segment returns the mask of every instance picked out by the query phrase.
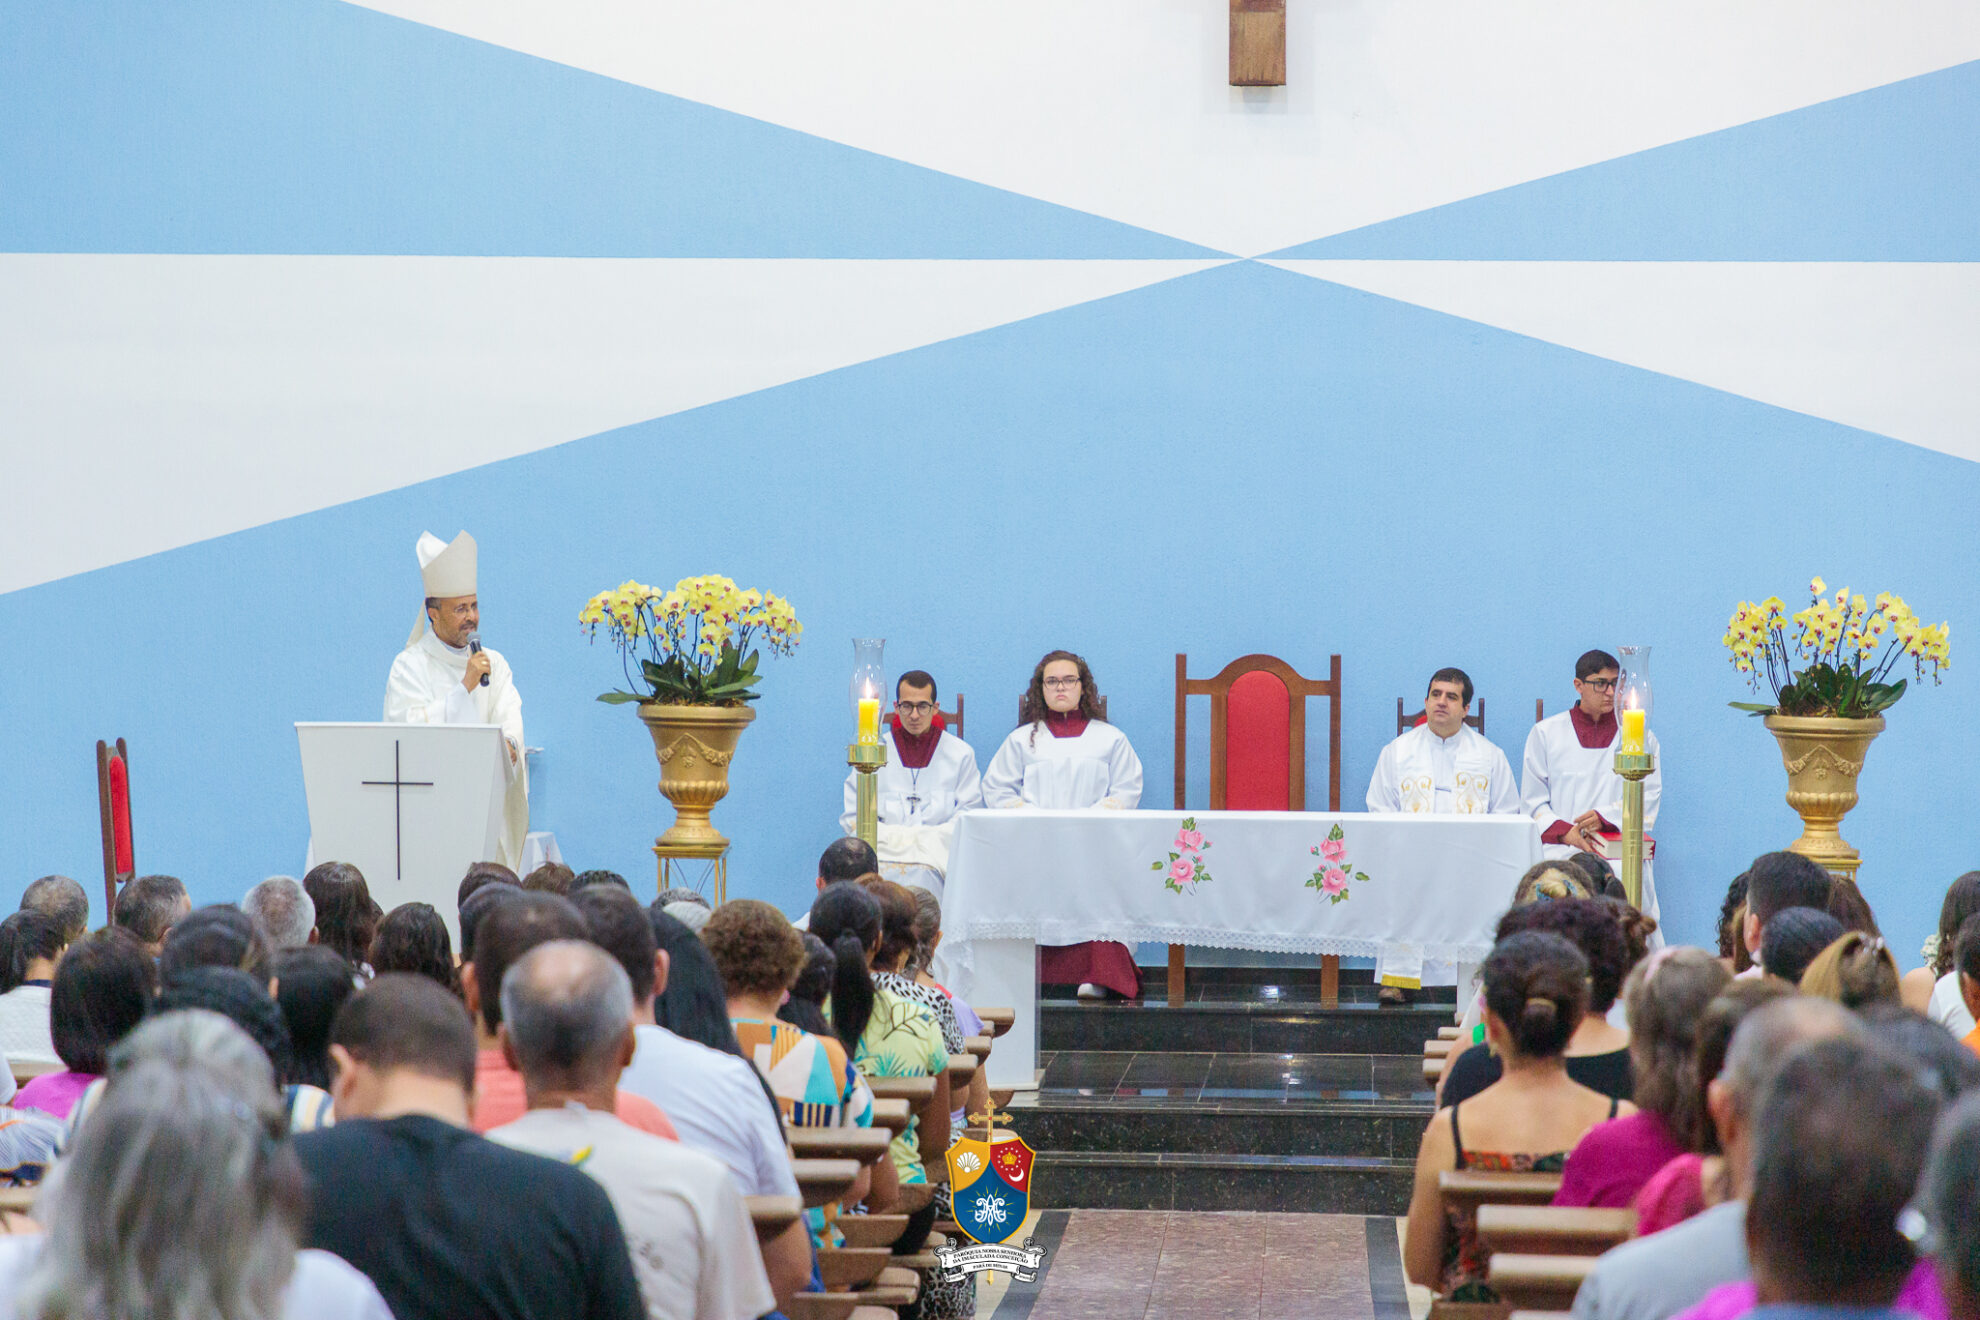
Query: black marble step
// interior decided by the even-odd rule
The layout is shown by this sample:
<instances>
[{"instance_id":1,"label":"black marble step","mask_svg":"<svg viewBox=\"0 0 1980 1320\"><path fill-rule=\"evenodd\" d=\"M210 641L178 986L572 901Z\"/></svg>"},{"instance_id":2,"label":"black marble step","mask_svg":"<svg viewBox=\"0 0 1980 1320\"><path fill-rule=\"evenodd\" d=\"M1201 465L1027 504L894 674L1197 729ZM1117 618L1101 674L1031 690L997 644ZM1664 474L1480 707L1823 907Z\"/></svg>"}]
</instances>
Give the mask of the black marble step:
<instances>
[{"instance_id":1,"label":"black marble step","mask_svg":"<svg viewBox=\"0 0 1980 1320\"><path fill-rule=\"evenodd\" d=\"M1182 1153L1125 1153L1040 1150L1035 1164L1032 1206L1046 1208L1291 1212L1399 1216L1407 1211L1413 1175L1413 1160L1336 1156L1276 1156Z\"/></svg>"},{"instance_id":2,"label":"black marble step","mask_svg":"<svg viewBox=\"0 0 1980 1320\"><path fill-rule=\"evenodd\" d=\"M1328 1008L1315 1004L1257 998L1231 1001L1201 1001L1173 1006L1142 1001L1091 1002L1045 999L1040 1004L1041 1051L1181 1051L1230 1053L1355 1054L1409 1056L1419 1060L1424 1042L1454 1020L1450 1003L1379 1007L1372 1002Z\"/></svg>"},{"instance_id":3,"label":"black marble step","mask_svg":"<svg viewBox=\"0 0 1980 1320\"><path fill-rule=\"evenodd\" d=\"M1420 1060L1364 1055L1340 1055L1066 1052L1047 1058L1038 1091L1018 1093L1008 1107L1014 1129L1036 1149L1146 1153L1172 1151L1221 1154L1413 1158L1434 1097L1420 1077Z\"/></svg>"}]
</instances>

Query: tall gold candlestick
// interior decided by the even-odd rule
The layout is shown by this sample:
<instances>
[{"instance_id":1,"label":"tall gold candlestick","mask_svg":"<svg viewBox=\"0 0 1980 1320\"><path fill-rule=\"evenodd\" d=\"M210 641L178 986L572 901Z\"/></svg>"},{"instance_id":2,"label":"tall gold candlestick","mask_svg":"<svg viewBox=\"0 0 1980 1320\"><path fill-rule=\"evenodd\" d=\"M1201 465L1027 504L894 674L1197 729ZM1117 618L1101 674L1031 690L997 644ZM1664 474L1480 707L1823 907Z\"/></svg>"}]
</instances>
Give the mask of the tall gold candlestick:
<instances>
[{"instance_id":1,"label":"tall gold candlestick","mask_svg":"<svg viewBox=\"0 0 1980 1320\"><path fill-rule=\"evenodd\" d=\"M1643 782L1654 769L1654 757L1649 753L1626 753L1619 751L1615 758L1615 772L1625 780L1623 803L1621 880L1629 902L1640 909L1642 900L1645 853L1644 794Z\"/></svg>"},{"instance_id":2,"label":"tall gold candlestick","mask_svg":"<svg viewBox=\"0 0 1980 1320\"><path fill-rule=\"evenodd\" d=\"M854 741L847 749L848 764L857 772L855 815L855 834L870 846L877 848L877 771L889 762L885 742Z\"/></svg>"}]
</instances>

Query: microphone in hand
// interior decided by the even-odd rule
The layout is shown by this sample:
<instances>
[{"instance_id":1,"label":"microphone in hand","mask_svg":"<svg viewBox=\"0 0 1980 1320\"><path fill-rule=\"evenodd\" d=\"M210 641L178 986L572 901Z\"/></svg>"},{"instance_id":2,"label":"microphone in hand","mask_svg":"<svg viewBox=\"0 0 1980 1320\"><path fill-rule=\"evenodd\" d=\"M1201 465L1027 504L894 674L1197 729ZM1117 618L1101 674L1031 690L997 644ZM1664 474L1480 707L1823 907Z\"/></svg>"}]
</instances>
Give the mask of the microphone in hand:
<instances>
[{"instance_id":1,"label":"microphone in hand","mask_svg":"<svg viewBox=\"0 0 1980 1320\"><path fill-rule=\"evenodd\" d=\"M467 641L469 650L471 655L479 655L483 650L477 630L469 633ZM479 681L479 686L486 688L489 684L489 676L487 672L482 672Z\"/></svg>"}]
</instances>

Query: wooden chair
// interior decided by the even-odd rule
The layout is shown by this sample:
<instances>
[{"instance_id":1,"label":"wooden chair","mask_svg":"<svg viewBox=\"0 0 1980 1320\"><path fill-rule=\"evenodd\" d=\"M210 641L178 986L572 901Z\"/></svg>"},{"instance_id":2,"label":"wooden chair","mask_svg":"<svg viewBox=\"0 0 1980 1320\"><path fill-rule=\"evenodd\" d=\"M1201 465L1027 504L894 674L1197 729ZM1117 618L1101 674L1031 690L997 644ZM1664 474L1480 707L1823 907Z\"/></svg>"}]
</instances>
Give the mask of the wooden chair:
<instances>
[{"instance_id":1,"label":"wooden chair","mask_svg":"<svg viewBox=\"0 0 1980 1320\"><path fill-rule=\"evenodd\" d=\"M1558 1174L1466 1170L1446 1170L1439 1175L1439 1193L1445 1205L1454 1209L1475 1209L1486 1204L1548 1206L1559 1190L1562 1176Z\"/></svg>"},{"instance_id":2,"label":"wooden chair","mask_svg":"<svg viewBox=\"0 0 1980 1320\"><path fill-rule=\"evenodd\" d=\"M991 1053L993 1037L987 1034L966 1037L964 1042L966 1050L977 1059L980 1064L986 1060Z\"/></svg>"},{"instance_id":3,"label":"wooden chair","mask_svg":"<svg viewBox=\"0 0 1980 1320\"><path fill-rule=\"evenodd\" d=\"M1397 697L1397 737L1428 718L1421 706L1412 714L1406 714L1405 698ZM1481 696L1475 702L1475 713L1466 715L1463 722L1482 734L1484 730L1485 704Z\"/></svg>"},{"instance_id":4,"label":"wooden chair","mask_svg":"<svg viewBox=\"0 0 1980 1320\"><path fill-rule=\"evenodd\" d=\"M853 1247L823 1248L817 1251L816 1258L821 1278L827 1291L841 1291L862 1288L875 1280L892 1265L892 1257L888 1246L858 1248Z\"/></svg>"},{"instance_id":5,"label":"wooden chair","mask_svg":"<svg viewBox=\"0 0 1980 1320\"><path fill-rule=\"evenodd\" d=\"M1593 1270L1598 1257L1591 1255L1548 1255L1500 1253L1493 1255L1488 1267L1487 1282L1508 1306L1523 1309L1562 1311L1569 1310L1582 1283Z\"/></svg>"},{"instance_id":6,"label":"wooden chair","mask_svg":"<svg viewBox=\"0 0 1980 1320\"><path fill-rule=\"evenodd\" d=\"M850 1214L841 1216L834 1222L847 1246L860 1247L890 1247L906 1229L909 1216L902 1214Z\"/></svg>"},{"instance_id":7,"label":"wooden chair","mask_svg":"<svg viewBox=\"0 0 1980 1320\"><path fill-rule=\"evenodd\" d=\"M112 748L101 739L95 745L106 900L104 921L108 924L114 911L118 889L136 875L130 799L129 760L125 741L120 737Z\"/></svg>"},{"instance_id":8,"label":"wooden chair","mask_svg":"<svg viewBox=\"0 0 1980 1320\"><path fill-rule=\"evenodd\" d=\"M965 1052L949 1055L948 1077L953 1097L961 1097L978 1069L978 1062L974 1054Z\"/></svg>"},{"instance_id":9,"label":"wooden chair","mask_svg":"<svg viewBox=\"0 0 1980 1320\"><path fill-rule=\"evenodd\" d=\"M869 1077L864 1079L876 1100L900 1100L907 1102L909 1113L926 1106L933 1099L935 1082L932 1076L912 1076L908 1077Z\"/></svg>"},{"instance_id":10,"label":"wooden chair","mask_svg":"<svg viewBox=\"0 0 1980 1320\"><path fill-rule=\"evenodd\" d=\"M1495 1253L1550 1256L1596 1256L1629 1239L1635 1230L1637 1219L1635 1209L1488 1204L1480 1206L1477 1213L1477 1236L1481 1244Z\"/></svg>"},{"instance_id":11,"label":"wooden chair","mask_svg":"<svg viewBox=\"0 0 1980 1320\"><path fill-rule=\"evenodd\" d=\"M799 1159L790 1161L805 1207L810 1208L821 1207L843 1199L853 1185L863 1167L858 1161L850 1159Z\"/></svg>"},{"instance_id":12,"label":"wooden chair","mask_svg":"<svg viewBox=\"0 0 1980 1320\"><path fill-rule=\"evenodd\" d=\"M760 1244L774 1240L803 1214L802 1198L771 1195L755 1195L743 1198Z\"/></svg>"},{"instance_id":13,"label":"wooden chair","mask_svg":"<svg viewBox=\"0 0 1980 1320\"><path fill-rule=\"evenodd\" d=\"M793 1127L786 1130L786 1137L794 1159L853 1160L863 1165L870 1165L885 1156L893 1133L884 1127Z\"/></svg>"},{"instance_id":14,"label":"wooden chair","mask_svg":"<svg viewBox=\"0 0 1980 1320\"><path fill-rule=\"evenodd\" d=\"M955 708L953 712L942 711L938 705L936 714L940 717L949 731L959 738L964 737L964 695L957 692L955 699Z\"/></svg>"},{"instance_id":15,"label":"wooden chair","mask_svg":"<svg viewBox=\"0 0 1980 1320\"><path fill-rule=\"evenodd\" d=\"M972 1006L977 1015L990 1030L992 1036L997 1037L1007 1033L1014 1023L1015 1009L1008 1007L978 1007Z\"/></svg>"},{"instance_id":16,"label":"wooden chair","mask_svg":"<svg viewBox=\"0 0 1980 1320\"><path fill-rule=\"evenodd\" d=\"M905 1131L911 1121L912 1113L909 1102L905 1099L889 1098L876 1098L873 1104L872 1128L888 1130L890 1139ZM929 1091L932 1096L932 1084Z\"/></svg>"},{"instance_id":17,"label":"wooden chair","mask_svg":"<svg viewBox=\"0 0 1980 1320\"><path fill-rule=\"evenodd\" d=\"M1186 795L1188 697L1207 696L1211 704L1209 810L1306 810L1306 701L1317 696L1329 698L1328 811L1340 811L1342 666L1340 654L1330 656L1330 677L1325 680L1307 679L1277 657L1254 653L1229 662L1214 678L1190 680L1186 653L1176 655L1175 722L1175 809L1187 810ZM1169 946L1168 991L1170 1004L1181 1004L1185 993L1185 946ZM1339 957L1323 956L1323 1001L1330 1006L1338 1003Z\"/></svg>"}]
</instances>

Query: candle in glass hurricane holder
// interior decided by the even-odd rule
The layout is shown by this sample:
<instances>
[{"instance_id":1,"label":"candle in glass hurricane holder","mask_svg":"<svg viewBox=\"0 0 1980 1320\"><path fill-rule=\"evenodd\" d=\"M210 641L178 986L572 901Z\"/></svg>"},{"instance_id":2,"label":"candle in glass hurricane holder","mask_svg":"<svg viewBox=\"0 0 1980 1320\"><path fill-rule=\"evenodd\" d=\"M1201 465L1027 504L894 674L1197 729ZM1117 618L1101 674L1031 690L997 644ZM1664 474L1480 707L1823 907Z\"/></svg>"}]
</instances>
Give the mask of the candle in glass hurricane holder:
<instances>
[{"instance_id":1,"label":"candle in glass hurricane holder","mask_svg":"<svg viewBox=\"0 0 1980 1320\"><path fill-rule=\"evenodd\" d=\"M884 639L854 639L855 665L851 681L851 698L856 716L856 738L848 747L848 764L857 772L855 818L855 834L871 846L877 846L877 787L874 776L888 760L885 744L879 736L879 709L884 684L883 659Z\"/></svg>"},{"instance_id":2,"label":"candle in glass hurricane holder","mask_svg":"<svg viewBox=\"0 0 1980 1320\"><path fill-rule=\"evenodd\" d=\"M1621 880L1631 905L1641 907L1644 854L1644 781L1654 768L1654 758L1648 748L1647 722L1651 706L1651 686L1648 672L1649 646L1620 646L1622 668L1617 693L1619 732L1614 771L1625 780L1622 831Z\"/></svg>"}]
</instances>

